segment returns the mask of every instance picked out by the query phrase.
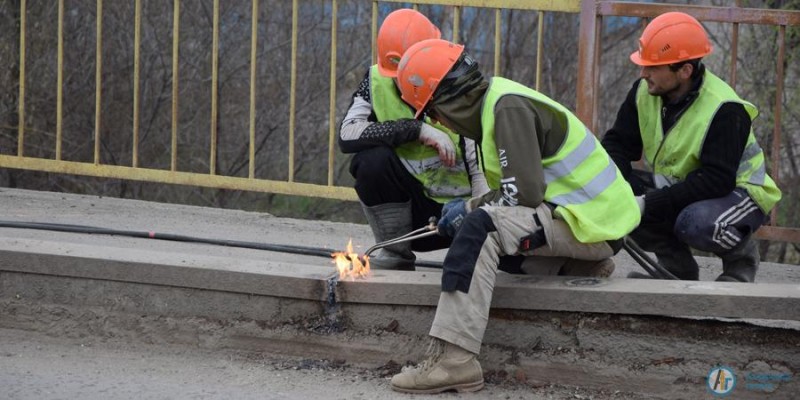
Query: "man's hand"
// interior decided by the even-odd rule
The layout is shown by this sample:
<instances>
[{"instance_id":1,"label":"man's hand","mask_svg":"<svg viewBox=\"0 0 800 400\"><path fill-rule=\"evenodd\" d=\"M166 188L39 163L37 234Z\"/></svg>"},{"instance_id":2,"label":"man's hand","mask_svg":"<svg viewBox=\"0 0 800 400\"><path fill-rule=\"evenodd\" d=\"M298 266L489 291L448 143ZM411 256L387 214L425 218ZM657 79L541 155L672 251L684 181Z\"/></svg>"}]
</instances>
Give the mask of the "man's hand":
<instances>
[{"instance_id":1,"label":"man's hand","mask_svg":"<svg viewBox=\"0 0 800 400\"><path fill-rule=\"evenodd\" d=\"M438 234L452 238L455 236L467 214L466 203L463 199L459 198L446 203L442 209L442 216L437 225Z\"/></svg>"},{"instance_id":2,"label":"man's hand","mask_svg":"<svg viewBox=\"0 0 800 400\"><path fill-rule=\"evenodd\" d=\"M644 215L645 207L645 196L643 195L639 196L636 196L635 198L637 203L639 207L640 214L643 215Z\"/></svg>"},{"instance_id":3,"label":"man's hand","mask_svg":"<svg viewBox=\"0 0 800 400\"><path fill-rule=\"evenodd\" d=\"M426 123L423 122L420 131L419 139L424 145L432 147L438 151L440 160L442 161L445 166L451 167L455 165L456 153L455 145L447 134Z\"/></svg>"}]
</instances>

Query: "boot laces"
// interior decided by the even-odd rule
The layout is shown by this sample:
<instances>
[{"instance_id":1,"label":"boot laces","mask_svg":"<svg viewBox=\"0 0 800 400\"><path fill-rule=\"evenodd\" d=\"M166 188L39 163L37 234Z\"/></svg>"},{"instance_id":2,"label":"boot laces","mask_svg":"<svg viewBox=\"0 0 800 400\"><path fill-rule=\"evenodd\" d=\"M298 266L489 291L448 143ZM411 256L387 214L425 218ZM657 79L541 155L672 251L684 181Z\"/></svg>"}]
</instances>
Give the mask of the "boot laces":
<instances>
[{"instance_id":1,"label":"boot laces","mask_svg":"<svg viewBox=\"0 0 800 400\"><path fill-rule=\"evenodd\" d=\"M426 350L425 354L427 358L419 364L415 366L407 366L402 368L401 372L409 372L415 370L422 372L431 369L438 361L444 353L445 343L442 341L434 338L430 342Z\"/></svg>"}]
</instances>

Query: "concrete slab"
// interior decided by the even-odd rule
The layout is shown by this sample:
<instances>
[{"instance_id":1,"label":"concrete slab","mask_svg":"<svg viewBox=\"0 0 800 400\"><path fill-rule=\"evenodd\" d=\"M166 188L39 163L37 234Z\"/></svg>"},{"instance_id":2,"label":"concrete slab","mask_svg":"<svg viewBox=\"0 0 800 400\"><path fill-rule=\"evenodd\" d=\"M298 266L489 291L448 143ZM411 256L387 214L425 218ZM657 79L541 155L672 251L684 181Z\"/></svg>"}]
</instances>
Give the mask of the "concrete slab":
<instances>
[{"instance_id":1,"label":"concrete slab","mask_svg":"<svg viewBox=\"0 0 800 400\"><path fill-rule=\"evenodd\" d=\"M327 300L327 280L334 275L333 267L324 267L242 259L234 259L198 254L192 254L134 248L123 248L37 240L0 238L0 270L48 275L160 285L266 295L320 301Z\"/></svg>"},{"instance_id":2,"label":"concrete slab","mask_svg":"<svg viewBox=\"0 0 800 400\"><path fill-rule=\"evenodd\" d=\"M267 213L159 203L85 195L0 188L0 220L82 225L124 230L177 234L210 239L222 239L265 243L309 246L341 251L351 238L356 251L362 253L375 242L367 225L314 220L303 220L276 217ZM71 234L56 232L0 228L0 237L36 239L167 251L259 260L265 260L323 266L330 265L327 258L238 248L102 235ZM763 262L756 281L767 283L800 283L800 266ZM701 280L710 281L721 273L721 261L712 257L698 257ZM643 270L622 250L614 259L617 266L612 278L625 278L629 272ZM431 262L442 262L446 251L417 253L418 259Z\"/></svg>"},{"instance_id":3,"label":"concrete slab","mask_svg":"<svg viewBox=\"0 0 800 400\"><path fill-rule=\"evenodd\" d=\"M40 240L0 238L0 270L17 272L192 288L337 303L354 303L422 306L435 306L438 300L441 271L416 272L375 271L367 278L339 282L332 265L326 267L280 262L225 258L207 255L55 242ZM800 321L800 285L789 284L670 281L527 276L500 273L494 293L493 307L514 310L546 310L641 315L754 318Z\"/></svg>"}]
</instances>

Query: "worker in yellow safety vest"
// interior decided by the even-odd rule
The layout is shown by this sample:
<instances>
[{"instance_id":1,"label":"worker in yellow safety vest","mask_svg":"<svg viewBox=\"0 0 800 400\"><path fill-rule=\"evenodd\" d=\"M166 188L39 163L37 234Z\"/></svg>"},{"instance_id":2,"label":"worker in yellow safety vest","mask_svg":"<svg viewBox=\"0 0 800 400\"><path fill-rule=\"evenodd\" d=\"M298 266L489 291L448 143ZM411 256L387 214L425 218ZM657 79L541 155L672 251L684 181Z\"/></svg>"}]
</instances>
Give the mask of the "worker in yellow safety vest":
<instances>
[{"instance_id":1,"label":"worker in yellow safety vest","mask_svg":"<svg viewBox=\"0 0 800 400\"><path fill-rule=\"evenodd\" d=\"M712 46L702 25L690 15L680 12L668 12L653 19L646 27L639 41L639 49L630 56L630 60L641 67L640 74L619 110L614 125L603 137L602 144L634 188L642 214L642 223L630 236L644 249L655 253L660 264L679 279L699 280L699 267L689 248L713 253L722 258L723 271L716 279L720 281L753 282L761 258L751 235L765 222L768 214L781 197L781 192L766 171L765 156L753 133L752 122L759 113L755 106L739 97L729 85L706 69L700 59L712 52ZM647 171L633 170L631 163L643 157ZM649 275L633 272L628 277L650 279Z\"/></svg>"},{"instance_id":2,"label":"worker in yellow safety vest","mask_svg":"<svg viewBox=\"0 0 800 400\"><path fill-rule=\"evenodd\" d=\"M485 180L476 163L475 144L472 140L462 138L443 127L428 120L418 120L414 118L415 111L401 99L395 81L397 67L404 50L423 39L440 38L440 31L426 16L412 9L399 9L390 13L382 23L377 36L377 63L369 69L352 97L352 101L341 123L338 142L342 152L354 154L350 166L350 173L355 179L355 188L365 214L377 242L381 242L399 237L428 224L430 218L441 215L442 205L455 198L466 198L487 191ZM451 241L448 237L434 235L408 242L399 243L382 248L370 258L370 268L377 269L414 270L416 257L413 251L430 251L448 247Z\"/></svg>"},{"instance_id":3,"label":"worker in yellow safety vest","mask_svg":"<svg viewBox=\"0 0 800 400\"><path fill-rule=\"evenodd\" d=\"M405 52L398 69L398 83L404 100L417 110L417 117L425 114L454 131L478 142L478 154L490 191L466 201L459 199L446 203L437 229L454 238L443 263L442 290L430 334L433 338L430 357L419 365L393 377L391 385L394 390L412 393L438 393L446 390L475 391L483 388L483 374L477 359L488 320L490 306L501 257L520 254L527 257L519 272L534 274L553 274L609 276L615 267L611 257L622 247L621 240L638 225L641 216L632 190L596 138L572 112L543 94L510 80L498 77L486 80L463 46L439 39L418 42Z\"/></svg>"}]
</instances>

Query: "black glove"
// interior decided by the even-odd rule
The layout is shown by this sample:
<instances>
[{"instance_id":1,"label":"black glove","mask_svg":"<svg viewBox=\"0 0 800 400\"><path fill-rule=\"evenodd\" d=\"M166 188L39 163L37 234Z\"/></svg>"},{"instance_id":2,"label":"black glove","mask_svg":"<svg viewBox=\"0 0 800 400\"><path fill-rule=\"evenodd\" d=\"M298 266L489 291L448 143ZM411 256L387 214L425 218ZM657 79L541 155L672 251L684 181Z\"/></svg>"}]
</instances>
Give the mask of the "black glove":
<instances>
[{"instance_id":1,"label":"black glove","mask_svg":"<svg viewBox=\"0 0 800 400\"><path fill-rule=\"evenodd\" d=\"M459 198L446 203L442 209L442 216L437 225L438 234L452 238L454 237L462 224L467 213L465 200Z\"/></svg>"}]
</instances>

